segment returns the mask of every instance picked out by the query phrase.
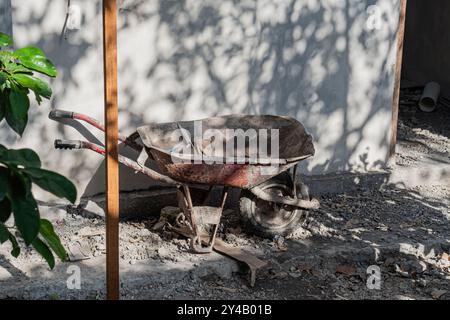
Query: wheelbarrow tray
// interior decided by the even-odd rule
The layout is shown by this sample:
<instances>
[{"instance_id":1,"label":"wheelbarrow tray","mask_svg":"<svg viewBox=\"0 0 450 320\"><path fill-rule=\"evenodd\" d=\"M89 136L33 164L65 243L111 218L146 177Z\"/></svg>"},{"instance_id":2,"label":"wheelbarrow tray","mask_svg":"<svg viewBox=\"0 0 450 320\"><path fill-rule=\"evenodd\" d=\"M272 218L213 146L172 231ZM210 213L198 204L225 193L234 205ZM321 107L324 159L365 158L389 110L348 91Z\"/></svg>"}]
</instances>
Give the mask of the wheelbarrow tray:
<instances>
[{"instance_id":1,"label":"wheelbarrow tray","mask_svg":"<svg viewBox=\"0 0 450 320\"><path fill-rule=\"evenodd\" d=\"M254 187L288 169L300 161L313 156L315 152L311 137L300 122L290 117L266 115L228 115L189 121L150 124L138 128L137 131L145 147L147 154L155 160L161 172L175 180L185 183L197 183L211 185L220 185L248 189ZM234 142L234 153L232 157L216 152L212 153L211 140L204 138L202 134L210 129L215 130L215 138L219 137L223 145L227 144L229 137L226 130L232 130L237 137L245 139L245 135L252 131L258 133L266 128L267 140L267 156L255 156L251 151L250 144L251 137L247 136L248 141L243 146ZM184 129L192 140L192 152L187 154L174 151L175 147L180 143L180 136L173 133L180 129ZM278 135L279 148L278 153L275 157L270 155L272 136L276 131ZM201 141L195 140L199 133L194 131L201 127L200 137ZM196 158L199 154L202 156L200 161Z\"/></svg>"}]
</instances>

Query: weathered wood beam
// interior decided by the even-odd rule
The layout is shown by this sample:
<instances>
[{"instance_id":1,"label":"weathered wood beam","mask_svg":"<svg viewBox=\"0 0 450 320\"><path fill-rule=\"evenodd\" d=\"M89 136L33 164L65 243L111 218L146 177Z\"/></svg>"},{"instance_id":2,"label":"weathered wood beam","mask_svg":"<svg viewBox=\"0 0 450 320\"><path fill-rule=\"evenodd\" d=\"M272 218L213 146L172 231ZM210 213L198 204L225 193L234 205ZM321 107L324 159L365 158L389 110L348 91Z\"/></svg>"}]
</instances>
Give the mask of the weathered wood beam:
<instances>
[{"instance_id":1,"label":"weathered wood beam","mask_svg":"<svg viewBox=\"0 0 450 320\"><path fill-rule=\"evenodd\" d=\"M104 63L104 95L105 102L104 106L105 126L106 166L106 271L107 299L112 300L119 300L119 189L118 142L118 100L117 77L117 5L116 0L103 0L103 29Z\"/></svg>"}]
</instances>

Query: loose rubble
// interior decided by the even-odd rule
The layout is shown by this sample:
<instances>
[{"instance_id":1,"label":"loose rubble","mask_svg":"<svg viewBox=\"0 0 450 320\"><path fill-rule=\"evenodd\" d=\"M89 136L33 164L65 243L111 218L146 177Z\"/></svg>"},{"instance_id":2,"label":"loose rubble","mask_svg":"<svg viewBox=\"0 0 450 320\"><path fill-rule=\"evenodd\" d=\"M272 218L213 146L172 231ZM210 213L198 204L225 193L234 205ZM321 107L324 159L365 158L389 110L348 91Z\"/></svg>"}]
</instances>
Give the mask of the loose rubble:
<instances>
[{"instance_id":1,"label":"loose rubble","mask_svg":"<svg viewBox=\"0 0 450 320\"><path fill-rule=\"evenodd\" d=\"M159 219L155 217L140 221L121 222L120 227L120 253L122 276L122 298L127 299L179 298L232 299L440 299L450 299L450 247L449 210L450 188L441 187L409 190L390 187L386 190L320 197L321 209L310 214L302 229L285 238L264 239L248 234L240 222L238 213L233 210L226 210L219 236L229 244L243 248L269 263L258 273L255 288L250 288L247 273L233 261L216 253L209 255L196 255L189 252L188 240L163 228L158 231L152 229ZM18 259L11 259L7 246L0 248L0 278L2 282L0 298L69 298L100 299L104 297L104 220L95 218L86 218L73 211L55 224L65 246L71 249L71 262L59 265L51 273L44 262L32 251L26 249ZM82 289L74 292L65 288L65 282L68 276L65 270L69 264L79 264L85 278ZM367 271L370 266L377 266L381 273L381 290L367 288L369 275ZM73 256L72 250L78 246L84 258Z\"/></svg>"}]
</instances>

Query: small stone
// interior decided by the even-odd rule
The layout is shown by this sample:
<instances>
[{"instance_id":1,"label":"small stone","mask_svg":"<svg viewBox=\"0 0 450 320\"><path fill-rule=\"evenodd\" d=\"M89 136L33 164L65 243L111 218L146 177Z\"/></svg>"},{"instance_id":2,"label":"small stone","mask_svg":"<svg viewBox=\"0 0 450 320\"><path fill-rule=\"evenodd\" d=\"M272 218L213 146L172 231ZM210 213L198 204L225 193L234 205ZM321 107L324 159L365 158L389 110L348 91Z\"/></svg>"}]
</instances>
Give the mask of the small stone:
<instances>
[{"instance_id":1,"label":"small stone","mask_svg":"<svg viewBox=\"0 0 450 320\"><path fill-rule=\"evenodd\" d=\"M427 265L425 262L421 261L413 260L411 260L401 264L401 268L402 270L411 274L413 273L420 274L427 270Z\"/></svg>"},{"instance_id":2,"label":"small stone","mask_svg":"<svg viewBox=\"0 0 450 320\"><path fill-rule=\"evenodd\" d=\"M238 237L235 234L231 233L227 233L225 236L227 241L231 243L236 243L238 241Z\"/></svg>"},{"instance_id":3,"label":"small stone","mask_svg":"<svg viewBox=\"0 0 450 320\"><path fill-rule=\"evenodd\" d=\"M168 222L164 219L162 219L156 223L152 228L152 230L157 231L162 230L165 225Z\"/></svg>"},{"instance_id":4,"label":"small stone","mask_svg":"<svg viewBox=\"0 0 450 320\"><path fill-rule=\"evenodd\" d=\"M139 231L139 235L142 237L146 237L151 235L151 233L148 229L144 228Z\"/></svg>"},{"instance_id":5,"label":"small stone","mask_svg":"<svg viewBox=\"0 0 450 320\"><path fill-rule=\"evenodd\" d=\"M283 271L280 272L275 275L276 280L277 279L283 279L287 277L288 275L288 273Z\"/></svg>"},{"instance_id":6,"label":"small stone","mask_svg":"<svg viewBox=\"0 0 450 320\"><path fill-rule=\"evenodd\" d=\"M409 273L403 270L402 269L399 265L395 264L395 269L396 273L400 274L403 277L408 278L410 277Z\"/></svg>"},{"instance_id":7,"label":"small stone","mask_svg":"<svg viewBox=\"0 0 450 320\"><path fill-rule=\"evenodd\" d=\"M444 252L441 256L441 260L448 261L450 261L450 256L449 254Z\"/></svg>"},{"instance_id":8,"label":"small stone","mask_svg":"<svg viewBox=\"0 0 450 320\"><path fill-rule=\"evenodd\" d=\"M194 290L196 289L192 286L189 286L185 288L185 291L190 292L196 291Z\"/></svg>"},{"instance_id":9,"label":"small stone","mask_svg":"<svg viewBox=\"0 0 450 320\"><path fill-rule=\"evenodd\" d=\"M168 249L164 247L161 247L157 249L158 254L162 257L167 256L169 253Z\"/></svg>"},{"instance_id":10,"label":"small stone","mask_svg":"<svg viewBox=\"0 0 450 320\"><path fill-rule=\"evenodd\" d=\"M436 300L440 299L440 298L449 291L445 290L438 290L436 289L431 292L431 294L432 298Z\"/></svg>"},{"instance_id":11,"label":"small stone","mask_svg":"<svg viewBox=\"0 0 450 320\"><path fill-rule=\"evenodd\" d=\"M298 271L300 272L304 272L312 274L314 270L312 269L314 269L312 265L308 264L300 264L297 268Z\"/></svg>"},{"instance_id":12,"label":"small stone","mask_svg":"<svg viewBox=\"0 0 450 320\"><path fill-rule=\"evenodd\" d=\"M417 279L416 282L418 286L425 288L427 285L428 284L427 280L423 279Z\"/></svg>"}]
</instances>

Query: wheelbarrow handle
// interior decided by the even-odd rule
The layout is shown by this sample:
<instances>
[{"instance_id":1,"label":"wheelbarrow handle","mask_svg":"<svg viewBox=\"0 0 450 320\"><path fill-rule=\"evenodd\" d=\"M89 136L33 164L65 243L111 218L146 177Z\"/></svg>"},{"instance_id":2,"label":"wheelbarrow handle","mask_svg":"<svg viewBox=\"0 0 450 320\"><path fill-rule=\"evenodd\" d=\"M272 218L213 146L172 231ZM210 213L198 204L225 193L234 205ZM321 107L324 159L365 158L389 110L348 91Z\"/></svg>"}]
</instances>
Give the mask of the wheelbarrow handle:
<instances>
[{"instance_id":1,"label":"wheelbarrow handle","mask_svg":"<svg viewBox=\"0 0 450 320\"><path fill-rule=\"evenodd\" d=\"M85 122L104 132L105 132L104 125L99 121L89 116L83 114L70 111L61 110L57 109L53 109L49 114L49 118L52 120L71 119ZM119 134L119 140L136 151L141 153L142 149L142 146L138 144L135 140L139 137L134 135L128 138L128 137Z\"/></svg>"},{"instance_id":2,"label":"wheelbarrow handle","mask_svg":"<svg viewBox=\"0 0 450 320\"><path fill-rule=\"evenodd\" d=\"M70 149L68 150L75 149L83 149L83 146L82 141L78 140L65 140L57 139L54 141L54 145L55 149Z\"/></svg>"},{"instance_id":3,"label":"wheelbarrow handle","mask_svg":"<svg viewBox=\"0 0 450 320\"><path fill-rule=\"evenodd\" d=\"M55 149L63 149L67 150L80 149L88 149L100 154L103 155L105 154L105 149L101 146L87 141L75 140L65 140L57 139L54 141L54 145Z\"/></svg>"},{"instance_id":4,"label":"wheelbarrow handle","mask_svg":"<svg viewBox=\"0 0 450 320\"><path fill-rule=\"evenodd\" d=\"M53 120L62 119L73 119L74 117L74 112L61 110L55 109L57 110L52 110L49 114L49 118Z\"/></svg>"}]
</instances>

